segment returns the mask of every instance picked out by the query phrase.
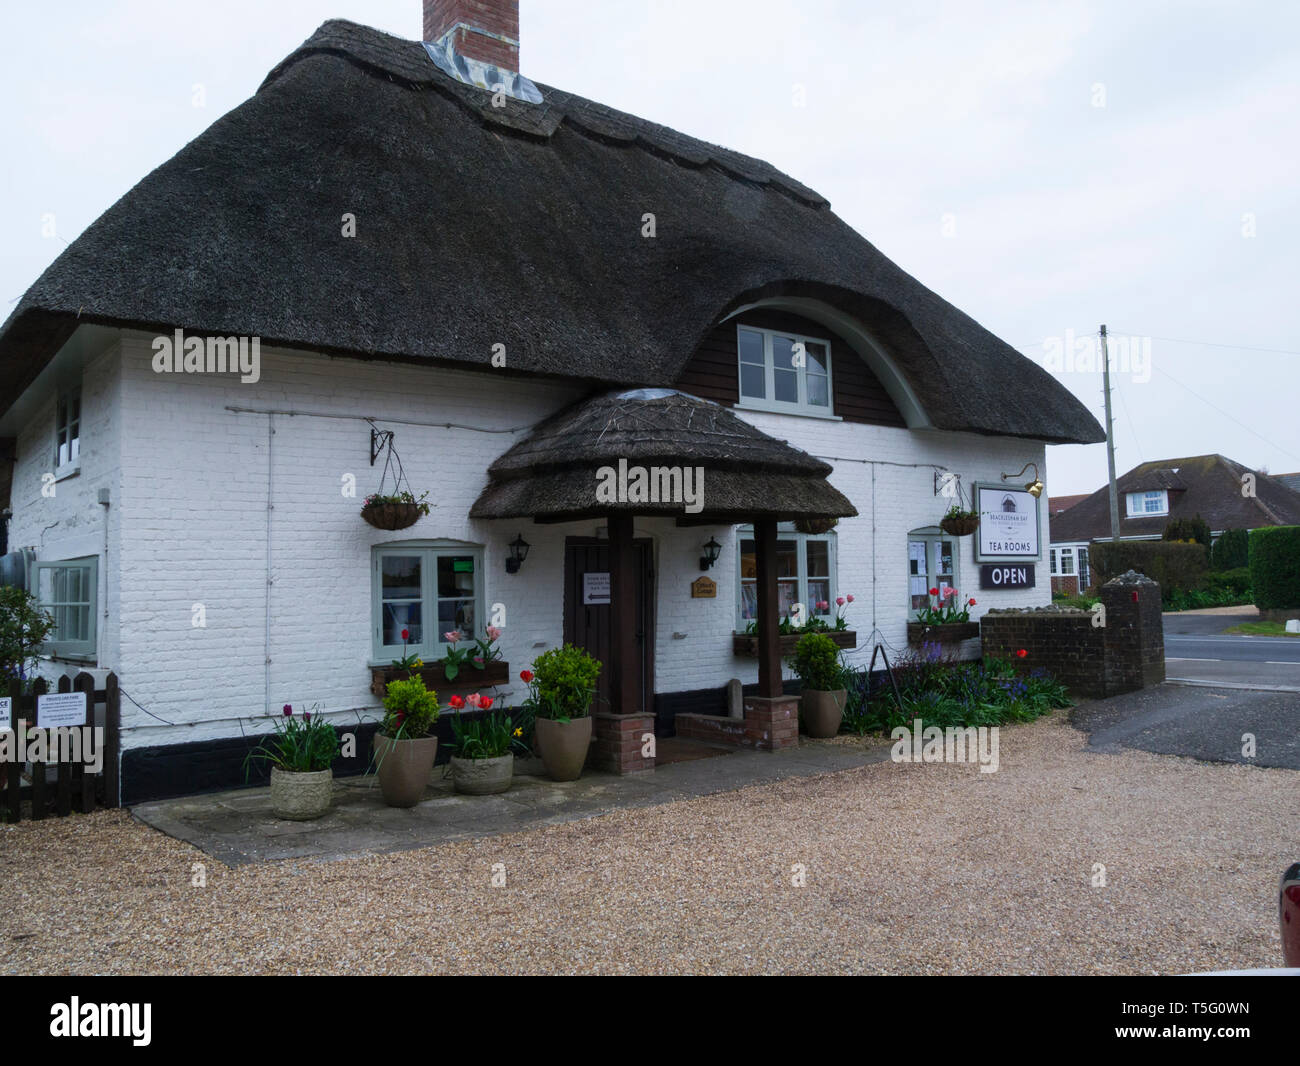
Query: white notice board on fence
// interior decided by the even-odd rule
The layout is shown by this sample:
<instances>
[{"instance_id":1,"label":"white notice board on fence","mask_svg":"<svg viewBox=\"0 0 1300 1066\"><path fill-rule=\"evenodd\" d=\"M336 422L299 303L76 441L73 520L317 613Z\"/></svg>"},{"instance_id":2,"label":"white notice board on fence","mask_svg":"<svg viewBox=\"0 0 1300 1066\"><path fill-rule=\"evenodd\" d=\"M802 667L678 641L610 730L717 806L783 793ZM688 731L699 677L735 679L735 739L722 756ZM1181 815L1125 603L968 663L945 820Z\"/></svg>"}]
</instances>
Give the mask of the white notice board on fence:
<instances>
[{"instance_id":1,"label":"white notice board on fence","mask_svg":"<svg viewBox=\"0 0 1300 1066\"><path fill-rule=\"evenodd\" d=\"M82 692L72 692L41 695L37 697L36 725L43 729L86 725L87 709L86 694Z\"/></svg>"}]
</instances>

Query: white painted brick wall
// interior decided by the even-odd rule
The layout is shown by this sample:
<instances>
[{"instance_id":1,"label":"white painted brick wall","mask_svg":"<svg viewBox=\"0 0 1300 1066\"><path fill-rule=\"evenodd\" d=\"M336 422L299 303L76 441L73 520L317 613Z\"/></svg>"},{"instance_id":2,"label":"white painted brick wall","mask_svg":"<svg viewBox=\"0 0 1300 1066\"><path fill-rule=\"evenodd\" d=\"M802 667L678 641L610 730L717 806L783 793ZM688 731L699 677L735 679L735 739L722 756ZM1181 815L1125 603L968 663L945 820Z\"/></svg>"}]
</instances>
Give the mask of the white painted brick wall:
<instances>
[{"instance_id":1,"label":"white painted brick wall","mask_svg":"<svg viewBox=\"0 0 1300 1066\"><path fill-rule=\"evenodd\" d=\"M440 369L342 359L263 349L261 381L242 385L236 377L153 373L149 336L127 334L120 348L86 373L83 473L74 492L40 501L33 440L52 431L53 406L22 435L16 492L15 543L35 542L52 519L69 538L77 529L103 533L92 489L102 482L114 484L109 570L121 568L114 613L104 664L117 670L128 693L169 726L123 702L126 746L179 743L261 730L264 710L318 703L341 723L378 708L369 691L371 546L395 540L445 538L485 544L485 603L508 606L503 652L515 671L562 638L563 543L566 535L592 536L599 522L540 527L526 521L470 522L465 514L486 482L486 466L520 436L401 424L393 419L464 423L495 429L531 425L581 394L574 386ZM654 539L657 577L656 690L664 692L719 686L732 676L755 681L757 663L731 655L736 599L736 540L730 527L678 527L669 519L639 520L637 533ZM873 516L872 465L837 460L831 481L856 503L861 517L841 521L838 532L838 591L856 595L848 617L861 638L856 660L869 658L873 622L893 650L905 648L907 532L937 523L949 501L934 495L932 468L876 465ZM961 473L964 486L1044 459L1044 448L1034 442L745 413L754 425L817 455L939 465ZM359 518L360 498L378 487L381 466L369 466L369 428L363 421L230 412L228 406L366 415L393 431L413 490L429 490L434 512L409 530L391 533L372 529ZM975 617L991 606L1047 603L1051 597L1046 572L1032 592L979 592L972 537L961 539L961 591L978 599ZM690 599L703 543L713 534L725 547L711 575L718 583L718 599ZM272 420L271 603L269 694L266 689L268 425ZM507 543L521 531L533 548L520 574L506 575ZM357 498L340 493L345 472L357 475ZM195 603L206 608L206 628L190 624Z\"/></svg>"}]
</instances>

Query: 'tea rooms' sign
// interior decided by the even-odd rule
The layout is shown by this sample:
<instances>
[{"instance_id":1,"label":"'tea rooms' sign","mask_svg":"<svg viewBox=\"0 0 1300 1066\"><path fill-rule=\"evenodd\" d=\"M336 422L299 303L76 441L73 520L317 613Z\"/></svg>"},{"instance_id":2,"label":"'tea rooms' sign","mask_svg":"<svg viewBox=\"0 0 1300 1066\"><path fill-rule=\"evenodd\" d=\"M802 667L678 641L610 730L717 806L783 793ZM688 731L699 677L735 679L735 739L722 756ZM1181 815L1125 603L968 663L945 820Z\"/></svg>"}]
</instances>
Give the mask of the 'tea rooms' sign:
<instances>
[{"instance_id":1,"label":"'tea rooms' sign","mask_svg":"<svg viewBox=\"0 0 1300 1066\"><path fill-rule=\"evenodd\" d=\"M1026 491L993 484L976 484L975 491L980 523L977 533L976 560L982 562L994 562L1016 560L1036 560L1040 557L1038 499Z\"/></svg>"}]
</instances>

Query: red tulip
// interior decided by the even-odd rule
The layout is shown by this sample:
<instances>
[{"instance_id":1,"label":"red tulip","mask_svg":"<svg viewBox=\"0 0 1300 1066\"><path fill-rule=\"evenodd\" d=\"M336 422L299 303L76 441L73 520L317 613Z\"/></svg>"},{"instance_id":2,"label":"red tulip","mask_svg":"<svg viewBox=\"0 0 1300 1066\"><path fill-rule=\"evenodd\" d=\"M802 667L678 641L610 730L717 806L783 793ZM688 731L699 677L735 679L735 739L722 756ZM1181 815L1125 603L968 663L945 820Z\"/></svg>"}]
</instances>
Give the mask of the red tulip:
<instances>
[{"instance_id":1,"label":"red tulip","mask_svg":"<svg viewBox=\"0 0 1300 1066\"><path fill-rule=\"evenodd\" d=\"M453 695L449 701L452 708L458 710L462 709L465 705L465 700L459 695Z\"/></svg>"},{"instance_id":2,"label":"red tulip","mask_svg":"<svg viewBox=\"0 0 1300 1066\"><path fill-rule=\"evenodd\" d=\"M522 670L519 675L522 681L529 684L533 679L534 675L532 671L526 670Z\"/></svg>"},{"instance_id":3,"label":"red tulip","mask_svg":"<svg viewBox=\"0 0 1300 1066\"><path fill-rule=\"evenodd\" d=\"M930 596L939 596L939 588L932 588L928 591Z\"/></svg>"},{"instance_id":4,"label":"red tulip","mask_svg":"<svg viewBox=\"0 0 1300 1066\"><path fill-rule=\"evenodd\" d=\"M1028 652L1024 648L1017 650L1016 654L1018 658L1023 658L1027 657Z\"/></svg>"},{"instance_id":5,"label":"red tulip","mask_svg":"<svg viewBox=\"0 0 1300 1066\"><path fill-rule=\"evenodd\" d=\"M968 606L972 606L976 605L976 601L973 597L968 600Z\"/></svg>"},{"instance_id":6,"label":"red tulip","mask_svg":"<svg viewBox=\"0 0 1300 1066\"><path fill-rule=\"evenodd\" d=\"M494 700L490 697L482 697L480 703L480 708L484 710L488 710L492 707Z\"/></svg>"},{"instance_id":7,"label":"red tulip","mask_svg":"<svg viewBox=\"0 0 1300 1066\"><path fill-rule=\"evenodd\" d=\"M401 638L405 641L409 639L409 630L404 628L401 632Z\"/></svg>"}]
</instances>

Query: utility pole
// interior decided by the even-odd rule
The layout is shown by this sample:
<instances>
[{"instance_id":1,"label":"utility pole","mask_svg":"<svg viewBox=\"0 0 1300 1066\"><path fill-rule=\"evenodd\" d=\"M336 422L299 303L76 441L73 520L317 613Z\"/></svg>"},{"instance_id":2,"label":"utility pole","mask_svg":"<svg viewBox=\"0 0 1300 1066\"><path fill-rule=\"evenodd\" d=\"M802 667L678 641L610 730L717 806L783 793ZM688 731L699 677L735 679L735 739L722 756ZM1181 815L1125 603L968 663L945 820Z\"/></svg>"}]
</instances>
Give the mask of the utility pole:
<instances>
[{"instance_id":1,"label":"utility pole","mask_svg":"<svg viewBox=\"0 0 1300 1066\"><path fill-rule=\"evenodd\" d=\"M1114 438L1106 324L1101 324L1100 330L1106 425L1106 437L1109 483L1109 495L1111 526L1111 539L1116 542L1120 539L1119 508L1115 464Z\"/></svg>"}]
</instances>

